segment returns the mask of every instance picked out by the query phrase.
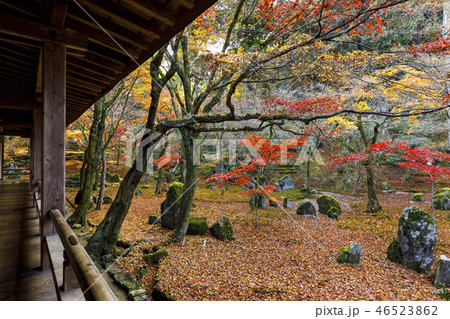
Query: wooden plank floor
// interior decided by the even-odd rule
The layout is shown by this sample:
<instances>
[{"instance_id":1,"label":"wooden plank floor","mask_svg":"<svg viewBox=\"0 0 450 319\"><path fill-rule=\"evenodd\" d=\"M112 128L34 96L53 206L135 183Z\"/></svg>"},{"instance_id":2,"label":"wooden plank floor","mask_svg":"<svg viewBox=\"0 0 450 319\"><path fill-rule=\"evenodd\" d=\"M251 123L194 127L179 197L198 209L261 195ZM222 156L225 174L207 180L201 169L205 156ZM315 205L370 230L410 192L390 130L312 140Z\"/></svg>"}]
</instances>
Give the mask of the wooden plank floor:
<instances>
[{"instance_id":1,"label":"wooden plank floor","mask_svg":"<svg viewBox=\"0 0 450 319\"><path fill-rule=\"evenodd\" d=\"M36 211L33 207L33 200L29 182L25 181L9 182L11 181L2 181L0 184L0 300L12 300L25 301L29 300L42 301L58 300L54 286L51 271L40 272L40 247L39 226Z\"/></svg>"}]
</instances>

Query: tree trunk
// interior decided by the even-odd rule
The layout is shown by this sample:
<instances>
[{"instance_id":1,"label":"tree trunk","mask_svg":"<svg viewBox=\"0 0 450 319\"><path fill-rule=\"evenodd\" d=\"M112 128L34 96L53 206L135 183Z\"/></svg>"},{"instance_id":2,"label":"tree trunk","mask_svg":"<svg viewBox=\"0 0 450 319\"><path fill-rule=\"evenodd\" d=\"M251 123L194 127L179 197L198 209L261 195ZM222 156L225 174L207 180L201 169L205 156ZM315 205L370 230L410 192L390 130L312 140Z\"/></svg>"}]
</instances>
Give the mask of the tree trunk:
<instances>
[{"instance_id":1,"label":"tree trunk","mask_svg":"<svg viewBox=\"0 0 450 319\"><path fill-rule=\"evenodd\" d=\"M116 174L119 174L120 156L120 152L121 142L121 137L119 136L118 146L117 151L116 168Z\"/></svg>"},{"instance_id":2,"label":"tree trunk","mask_svg":"<svg viewBox=\"0 0 450 319\"><path fill-rule=\"evenodd\" d=\"M91 204L90 198L95 174L99 163L98 156L99 158L98 147L99 135L103 135L104 128L101 124L102 118L101 110L102 106L102 102L96 102L94 108L94 116L90 132L88 145L85 154L85 159L86 165L84 173L83 183L80 188L81 196L80 202L74 212L68 220L69 225L79 224L85 227L86 223L86 218L87 212Z\"/></svg>"},{"instance_id":3,"label":"tree trunk","mask_svg":"<svg viewBox=\"0 0 450 319\"><path fill-rule=\"evenodd\" d=\"M101 157L102 163L101 177L100 184L100 188L96 210L101 210L103 200L104 196L105 185L106 177L106 172L107 168L106 166L106 162L105 149L102 153Z\"/></svg>"},{"instance_id":4,"label":"tree trunk","mask_svg":"<svg viewBox=\"0 0 450 319\"><path fill-rule=\"evenodd\" d=\"M375 178L373 170L370 164L369 162L369 164L365 166L366 176L367 174L368 201L366 211L368 213L376 213L382 209L381 205L379 203L376 195L376 191Z\"/></svg>"},{"instance_id":5,"label":"tree trunk","mask_svg":"<svg viewBox=\"0 0 450 319\"><path fill-rule=\"evenodd\" d=\"M155 133L155 121L162 89L175 72L175 68L170 68L162 79L159 76L159 71L164 55L167 50L167 44L154 55L150 64L150 73L152 77L151 94L151 101L146 125L147 131L140 144L138 156L132 166L124 177L115 198L108 211L103 221L101 222L96 231L89 241L86 250L95 258L99 258L103 253L115 253L115 244L119 235L123 222L127 214L137 187L142 177L145 173L148 161L147 156L147 151L152 151L157 142L161 139L166 132ZM142 160L142 170L139 169L137 160Z\"/></svg>"},{"instance_id":6,"label":"tree trunk","mask_svg":"<svg viewBox=\"0 0 450 319\"><path fill-rule=\"evenodd\" d=\"M344 175L343 190L346 191L347 187L348 174L349 174L350 167L348 164Z\"/></svg>"},{"instance_id":7,"label":"tree trunk","mask_svg":"<svg viewBox=\"0 0 450 319\"><path fill-rule=\"evenodd\" d=\"M190 213L192 206L193 200L195 193L197 179L195 170L194 161L193 135L191 131L187 129L181 129L182 136L185 153L185 163L186 169L185 182L181 199L180 206L180 216L175 229L173 237L173 240L177 242L183 241L186 234L189 223Z\"/></svg>"},{"instance_id":8,"label":"tree trunk","mask_svg":"<svg viewBox=\"0 0 450 319\"><path fill-rule=\"evenodd\" d=\"M307 192L310 193L311 191L311 174L310 169L311 157L311 153L308 149L307 155L306 170L306 184Z\"/></svg>"},{"instance_id":9,"label":"tree trunk","mask_svg":"<svg viewBox=\"0 0 450 319\"><path fill-rule=\"evenodd\" d=\"M124 220L129 210L132 200L135 191L144 173L137 169L136 162L133 165L124 177L117 194L106 215L89 241L86 247L86 251L97 258L105 254L115 254L115 246Z\"/></svg>"},{"instance_id":10,"label":"tree trunk","mask_svg":"<svg viewBox=\"0 0 450 319\"><path fill-rule=\"evenodd\" d=\"M92 186L92 190L95 191L98 189L99 180L100 178L100 174L99 170L96 170L94 178L94 181Z\"/></svg>"},{"instance_id":11,"label":"tree trunk","mask_svg":"<svg viewBox=\"0 0 450 319\"><path fill-rule=\"evenodd\" d=\"M161 194L162 183L163 181L164 176L163 175L163 171L160 169L158 169L157 181L155 191L156 194Z\"/></svg>"},{"instance_id":12,"label":"tree trunk","mask_svg":"<svg viewBox=\"0 0 450 319\"><path fill-rule=\"evenodd\" d=\"M356 194L359 182L364 170L362 167L359 171L357 178L356 177L355 182L353 188L353 194Z\"/></svg>"}]
</instances>

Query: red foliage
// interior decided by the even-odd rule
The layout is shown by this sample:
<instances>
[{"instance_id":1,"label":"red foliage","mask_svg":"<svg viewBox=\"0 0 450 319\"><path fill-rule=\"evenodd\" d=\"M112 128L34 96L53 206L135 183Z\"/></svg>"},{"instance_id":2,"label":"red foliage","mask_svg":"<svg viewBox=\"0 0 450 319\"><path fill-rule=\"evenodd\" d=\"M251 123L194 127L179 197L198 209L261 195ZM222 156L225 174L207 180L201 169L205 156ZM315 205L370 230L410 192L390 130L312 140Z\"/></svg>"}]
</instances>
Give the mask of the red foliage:
<instances>
[{"instance_id":1,"label":"red foliage","mask_svg":"<svg viewBox=\"0 0 450 319\"><path fill-rule=\"evenodd\" d=\"M175 164L180 161L181 162L183 161L182 157L180 155L174 154L166 154L153 161L153 164L159 169L167 170L169 167Z\"/></svg>"},{"instance_id":2,"label":"red foliage","mask_svg":"<svg viewBox=\"0 0 450 319\"><path fill-rule=\"evenodd\" d=\"M407 146L405 142L388 141L374 144L369 147L370 151L379 153L382 155L399 153L401 156L402 162L396 164L402 167L407 167L427 173L431 178L433 180L444 178L450 178L450 169L434 164L439 160L450 162L450 155L437 152L433 152L426 148L422 147L414 149Z\"/></svg>"},{"instance_id":3,"label":"red foliage","mask_svg":"<svg viewBox=\"0 0 450 319\"><path fill-rule=\"evenodd\" d=\"M376 1L350 0L337 1L333 0L318 1L304 0L261 0L258 6L258 17L264 20L267 28L282 33L295 29L299 24L311 21L313 23L320 21L320 26L323 33L330 32L338 25L347 25L352 28L361 22L361 27L350 30L350 35L355 34L378 34L384 32L383 21L377 13L384 10L379 8L380 2ZM383 5L396 4L396 0L383 1Z\"/></svg>"},{"instance_id":4,"label":"red foliage","mask_svg":"<svg viewBox=\"0 0 450 319\"><path fill-rule=\"evenodd\" d=\"M415 56L419 53L441 53L445 55L446 55L450 54L450 37L446 36L445 38L436 37L434 40L424 44L420 46L411 46L409 50L409 52Z\"/></svg>"}]
</instances>

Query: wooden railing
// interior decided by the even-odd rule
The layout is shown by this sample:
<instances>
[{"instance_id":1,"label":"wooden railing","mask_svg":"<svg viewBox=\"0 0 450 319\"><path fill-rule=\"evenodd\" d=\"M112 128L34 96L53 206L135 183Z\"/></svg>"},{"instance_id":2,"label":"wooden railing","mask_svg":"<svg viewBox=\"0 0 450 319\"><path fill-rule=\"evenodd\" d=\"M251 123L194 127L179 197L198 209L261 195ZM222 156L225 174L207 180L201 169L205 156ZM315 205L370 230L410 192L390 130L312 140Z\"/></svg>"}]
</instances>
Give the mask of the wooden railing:
<instances>
[{"instance_id":1,"label":"wooden railing","mask_svg":"<svg viewBox=\"0 0 450 319\"><path fill-rule=\"evenodd\" d=\"M53 208L49 213L61 241L63 245L69 262L73 269L79 285L83 293L86 300L109 301L113 301L117 300L114 294L106 283L95 265L69 226L59 210Z\"/></svg>"},{"instance_id":2,"label":"wooden railing","mask_svg":"<svg viewBox=\"0 0 450 319\"><path fill-rule=\"evenodd\" d=\"M64 281L69 280L70 282L70 277L75 277L77 282L83 293L85 300L90 301L117 301L116 297L108 285L104 280L94 263L91 259L66 221L64 217L58 209L51 209L48 213L52 221L61 242L64 248ZM42 218L40 195L40 183L35 185L36 189L33 190L35 203L38 217ZM50 263L58 299L61 300L60 294L50 252L49 253ZM47 242L47 238L44 238L44 249L49 249ZM69 286L73 287L73 283L69 283L67 286L65 281L63 287Z\"/></svg>"}]
</instances>

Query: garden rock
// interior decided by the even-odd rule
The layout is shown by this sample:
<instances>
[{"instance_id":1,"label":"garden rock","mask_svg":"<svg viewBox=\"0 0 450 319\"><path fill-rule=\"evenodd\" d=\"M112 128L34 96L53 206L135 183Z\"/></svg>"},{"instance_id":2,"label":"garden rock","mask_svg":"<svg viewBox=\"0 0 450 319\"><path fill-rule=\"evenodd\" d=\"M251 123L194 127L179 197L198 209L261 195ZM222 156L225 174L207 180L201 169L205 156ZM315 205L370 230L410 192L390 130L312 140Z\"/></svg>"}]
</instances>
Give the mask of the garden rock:
<instances>
[{"instance_id":1,"label":"garden rock","mask_svg":"<svg viewBox=\"0 0 450 319\"><path fill-rule=\"evenodd\" d=\"M327 215L331 218L335 220L338 220L338 216L341 214L341 210L339 202L334 198L332 196L326 195L322 195L317 198L317 202L319 207L319 213Z\"/></svg>"},{"instance_id":2,"label":"garden rock","mask_svg":"<svg viewBox=\"0 0 450 319\"><path fill-rule=\"evenodd\" d=\"M358 244L355 244L355 243L348 246L340 248L340 252L337 258L337 262L340 263L359 264L360 262L360 255L362 251L362 247Z\"/></svg>"},{"instance_id":3,"label":"garden rock","mask_svg":"<svg viewBox=\"0 0 450 319\"><path fill-rule=\"evenodd\" d=\"M141 196L142 195L142 191L138 189L137 191L136 189L135 195L137 196Z\"/></svg>"},{"instance_id":4,"label":"garden rock","mask_svg":"<svg viewBox=\"0 0 450 319\"><path fill-rule=\"evenodd\" d=\"M266 207L266 196L258 194L254 195L256 196L250 198L249 203L250 208L253 210L255 209L255 205L257 209L265 209ZM256 201L256 206L255 204Z\"/></svg>"},{"instance_id":5,"label":"garden rock","mask_svg":"<svg viewBox=\"0 0 450 319\"><path fill-rule=\"evenodd\" d=\"M272 207L278 207L278 205L277 201L270 199L269 200L269 206Z\"/></svg>"},{"instance_id":6,"label":"garden rock","mask_svg":"<svg viewBox=\"0 0 450 319\"><path fill-rule=\"evenodd\" d=\"M435 209L442 210L450 210L450 188L444 188L435 192L433 198L432 202Z\"/></svg>"},{"instance_id":7,"label":"garden rock","mask_svg":"<svg viewBox=\"0 0 450 319\"><path fill-rule=\"evenodd\" d=\"M433 284L438 288L450 288L450 258L446 257L445 255L441 255L437 263L434 272L433 270L432 278Z\"/></svg>"},{"instance_id":8,"label":"garden rock","mask_svg":"<svg viewBox=\"0 0 450 319\"><path fill-rule=\"evenodd\" d=\"M133 301L147 301L146 291L143 289L139 289L135 290L129 291L127 296L128 300Z\"/></svg>"},{"instance_id":9,"label":"garden rock","mask_svg":"<svg viewBox=\"0 0 450 319\"><path fill-rule=\"evenodd\" d=\"M414 194L412 199L413 201L424 202L425 200L424 194L422 193L418 193Z\"/></svg>"},{"instance_id":10,"label":"garden rock","mask_svg":"<svg viewBox=\"0 0 450 319\"><path fill-rule=\"evenodd\" d=\"M293 189L294 188L294 184L292 179L288 176L285 176L285 177L281 179L278 181L278 185L279 185L281 190L289 189Z\"/></svg>"},{"instance_id":11,"label":"garden rock","mask_svg":"<svg viewBox=\"0 0 450 319\"><path fill-rule=\"evenodd\" d=\"M107 196L104 196L103 200L103 204L112 204L113 201L111 197Z\"/></svg>"},{"instance_id":12,"label":"garden rock","mask_svg":"<svg viewBox=\"0 0 450 319\"><path fill-rule=\"evenodd\" d=\"M110 178L111 182L116 183L120 182L120 178L119 175L115 174L110 176L112 177Z\"/></svg>"},{"instance_id":13,"label":"garden rock","mask_svg":"<svg viewBox=\"0 0 450 319\"><path fill-rule=\"evenodd\" d=\"M415 206L404 209L399 219L398 230L398 239L396 239L389 245L387 255L388 259L401 264L420 273L427 273L435 259L434 251L437 236L435 223L429 215Z\"/></svg>"},{"instance_id":14,"label":"garden rock","mask_svg":"<svg viewBox=\"0 0 450 319\"><path fill-rule=\"evenodd\" d=\"M210 230L211 234L216 238L223 241L230 241L235 239L233 230L229 219L227 216L223 216L216 222L212 225L211 224Z\"/></svg>"},{"instance_id":15,"label":"garden rock","mask_svg":"<svg viewBox=\"0 0 450 319\"><path fill-rule=\"evenodd\" d=\"M149 218L149 224L153 225L156 224L160 224L161 222L160 218L159 217L154 215L150 215Z\"/></svg>"},{"instance_id":16,"label":"garden rock","mask_svg":"<svg viewBox=\"0 0 450 319\"><path fill-rule=\"evenodd\" d=\"M189 221L187 232L188 235L203 235L207 233L208 227L206 220L206 217L198 217L190 216Z\"/></svg>"},{"instance_id":17,"label":"garden rock","mask_svg":"<svg viewBox=\"0 0 450 319\"><path fill-rule=\"evenodd\" d=\"M114 276L114 280L117 284L128 292L134 290L138 288L137 282L133 275L132 275L128 273L121 273L123 274L118 274Z\"/></svg>"},{"instance_id":18,"label":"garden rock","mask_svg":"<svg viewBox=\"0 0 450 319\"><path fill-rule=\"evenodd\" d=\"M175 182L170 185L168 190L166 199L162 202L161 207L161 225L166 228L170 229L174 229L178 220L180 213L180 201L184 185L184 184L179 182Z\"/></svg>"},{"instance_id":19,"label":"garden rock","mask_svg":"<svg viewBox=\"0 0 450 319\"><path fill-rule=\"evenodd\" d=\"M381 183L380 187L381 189L386 191L391 190L391 186L388 182L385 182Z\"/></svg>"},{"instance_id":20,"label":"garden rock","mask_svg":"<svg viewBox=\"0 0 450 319\"><path fill-rule=\"evenodd\" d=\"M142 256L143 260L148 264L153 263L153 264L157 264L162 258L167 256L169 255L167 251L165 249L161 249L157 251L156 252L145 255Z\"/></svg>"},{"instance_id":21,"label":"garden rock","mask_svg":"<svg viewBox=\"0 0 450 319\"><path fill-rule=\"evenodd\" d=\"M286 197L283 202L283 207L288 208L288 209L292 208L292 207L289 197Z\"/></svg>"},{"instance_id":22,"label":"garden rock","mask_svg":"<svg viewBox=\"0 0 450 319\"><path fill-rule=\"evenodd\" d=\"M296 212L298 215L305 216L316 216L316 209L311 201L307 199L303 199L299 204Z\"/></svg>"}]
</instances>

